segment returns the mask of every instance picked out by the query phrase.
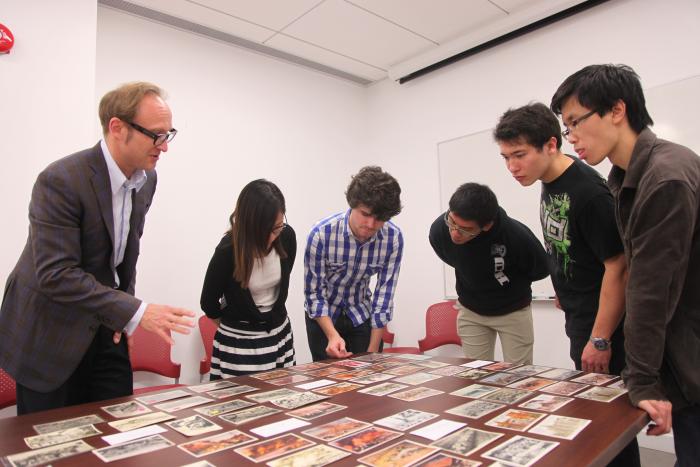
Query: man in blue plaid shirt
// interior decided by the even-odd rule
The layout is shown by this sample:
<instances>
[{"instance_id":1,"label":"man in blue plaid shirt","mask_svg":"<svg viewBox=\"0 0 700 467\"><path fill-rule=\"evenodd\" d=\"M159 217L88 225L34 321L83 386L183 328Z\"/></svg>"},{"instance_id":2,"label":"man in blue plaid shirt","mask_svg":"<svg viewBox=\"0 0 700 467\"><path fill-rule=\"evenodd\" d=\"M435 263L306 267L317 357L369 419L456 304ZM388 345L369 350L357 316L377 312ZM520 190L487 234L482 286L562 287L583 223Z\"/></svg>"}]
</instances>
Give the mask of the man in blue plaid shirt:
<instances>
[{"instance_id":1,"label":"man in blue plaid shirt","mask_svg":"<svg viewBox=\"0 0 700 467\"><path fill-rule=\"evenodd\" d=\"M377 166L363 167L352 179L345 195L351 209L325 218L314 225L308 237L304 259L305 275L305 303L307 335L313 361L330 358L343 358L357 352L379 352L383 329L392 318L394 294L398 278L403 248L403 237L400 229L388 220L401 212L400 194L401 190L397 180ZM377 275L374 291L370 289L370 277Z\"/></svg>"}]
</instances>

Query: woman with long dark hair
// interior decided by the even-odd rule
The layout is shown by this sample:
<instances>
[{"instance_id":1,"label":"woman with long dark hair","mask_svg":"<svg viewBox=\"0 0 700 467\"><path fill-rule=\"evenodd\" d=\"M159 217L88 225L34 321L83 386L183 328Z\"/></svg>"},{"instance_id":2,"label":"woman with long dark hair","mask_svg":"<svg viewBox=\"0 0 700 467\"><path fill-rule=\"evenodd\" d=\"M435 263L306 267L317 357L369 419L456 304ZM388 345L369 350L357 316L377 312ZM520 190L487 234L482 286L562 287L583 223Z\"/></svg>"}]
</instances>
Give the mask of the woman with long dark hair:
<instances>
[{"instance_id":1,"label":"woman with long dark hair","mask_svg":"<svg viewBox=\"0 0 700 467\"><path fill-rule=\"evenodd\" d=\"M216 248L206 273L200 303L207 316L219 322L213 345L210 380L219 379L228 375L241 375L277 368L293 366L295 361L292 331L285 304L288 293L289 279L296 253L296 238L294 230L284 222L286 210L284 196L275 184L262 178L248 183L240 193L234 212L230 217L230 230L226 232Z\"/></svg>"}]
</instances>

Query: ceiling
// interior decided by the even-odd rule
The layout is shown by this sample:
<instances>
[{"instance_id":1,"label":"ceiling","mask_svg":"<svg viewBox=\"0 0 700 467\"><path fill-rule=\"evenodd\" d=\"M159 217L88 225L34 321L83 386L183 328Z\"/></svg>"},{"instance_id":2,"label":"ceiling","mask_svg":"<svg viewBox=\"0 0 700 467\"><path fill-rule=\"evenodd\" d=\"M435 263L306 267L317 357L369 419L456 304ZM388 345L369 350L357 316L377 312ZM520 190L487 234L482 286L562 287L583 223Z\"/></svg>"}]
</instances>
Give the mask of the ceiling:
<instances>
[{"instance_id":1,"label":"ceiling","mask_svg":"<svg viewBox=\"0 0 700 467\"><path fill-rule=\"evenodd\" d=\"M398 80L420 69L562 12L573 10L585 3L601 3L581 0L127 0L98 0L102 5L289 61L365 85L387 78Z\"/></svg>"}]
</instances>

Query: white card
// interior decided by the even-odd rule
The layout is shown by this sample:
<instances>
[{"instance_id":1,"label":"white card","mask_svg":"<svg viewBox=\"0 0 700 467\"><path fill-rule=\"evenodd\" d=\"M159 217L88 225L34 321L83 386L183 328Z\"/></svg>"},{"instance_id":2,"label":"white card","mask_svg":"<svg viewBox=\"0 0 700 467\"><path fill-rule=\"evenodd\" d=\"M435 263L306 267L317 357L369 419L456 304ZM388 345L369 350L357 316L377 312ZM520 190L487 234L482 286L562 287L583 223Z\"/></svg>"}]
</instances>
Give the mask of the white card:
<instances>
[{"instance_id":1,"label":"white card","mask_svg":"<svg viewBox=\"0 0 700 467\"><path fill-rule=\"evenodd\" d=\"M462 364L459 366L470 368L478 368L494 363L493 361L477 360L474 361Z\"/></svg>"},{"instance_id":2,"label":"white card","mask_svg":"<svg viewBox=\"0 0 700 467\"><path fill-rule=\"evenodd\" d=\"M444 419L410 432L411 434L435 441L467 425L465 423Z\"/></svg>"},{"instance_id":3,"label":"white card","mask_svg":"<svg viewBox=\"0 0 700 467\"><path fill-rule=\"evenodd\" d=\"M250 431L262 437L268 437L272 436L301 427L310 425L310 423L305 421L294 418L290 418L288 419L251 429Z\"/></svg>"},{"instance_id":4,"label":"white card","mask_svg":"<svg viewBox=\"0 0 700 467\"><path fill-rule=\"evenodd\" d=\"M167 431L166 429L158 425L152 425L126 432L109 435L101 437L108 445L114 445L124 443L136 439L156 434L162 433Z\"/></svg>"},{"instance_id":5,"label":"white card","mask_svg":"<svg viewBox=\"0 0 700 467\"><path fill-rule=\"evenodd\" d=\"M310 390L326 386L337 383L338 382L326 379L323 379L315 381L294 386L305 390Z\"/></svg>"}]
</instances>

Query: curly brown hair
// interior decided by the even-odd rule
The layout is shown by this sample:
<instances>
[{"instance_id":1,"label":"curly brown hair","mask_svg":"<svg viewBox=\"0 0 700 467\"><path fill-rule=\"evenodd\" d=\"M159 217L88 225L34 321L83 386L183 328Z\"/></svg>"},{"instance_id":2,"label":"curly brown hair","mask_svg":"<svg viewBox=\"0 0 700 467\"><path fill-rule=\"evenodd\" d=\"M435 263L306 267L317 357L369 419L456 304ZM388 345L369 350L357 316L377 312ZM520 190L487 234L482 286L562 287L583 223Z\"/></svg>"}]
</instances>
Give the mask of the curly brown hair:
<instances>
[{"instance_id":1,"label":"curly brown hair","mask_svg":"<svg viewBox=\"0 0 700 467\"><path fill-rule=\"evenodd\" d=\"M366 206L378 220L386 221L400 213L402 208L400 200L401 189L396 179L388 173L383 171L379 166L365 166L357 174L353 176L345 194L350 207L355 208L360 205Z\"/></svg>"}]
</instances>

